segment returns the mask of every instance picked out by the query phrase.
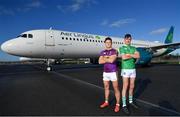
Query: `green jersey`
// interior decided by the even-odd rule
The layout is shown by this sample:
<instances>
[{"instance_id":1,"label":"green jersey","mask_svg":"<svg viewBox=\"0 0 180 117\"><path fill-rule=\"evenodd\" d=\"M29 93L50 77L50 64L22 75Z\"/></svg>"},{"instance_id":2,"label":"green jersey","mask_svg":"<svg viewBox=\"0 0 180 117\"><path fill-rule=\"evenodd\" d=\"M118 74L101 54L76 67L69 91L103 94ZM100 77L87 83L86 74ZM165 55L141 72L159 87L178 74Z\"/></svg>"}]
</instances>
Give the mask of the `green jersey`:
<instances>
[{"instance_id":1,"label":"green jersey","mask_svg":"<svg viewBox=\"0 0 180 117\"><path fill-rule=\"evenodd\" d=\"M120 69L135 69L135 59L134 58L130 58L130 59L123 60L122 58L121 66L122 68ZM136 48L130 45L125 45L119 48L119 52L121 55L126 54L133 54L137 51Z\"/></svg>"}]
</instances>

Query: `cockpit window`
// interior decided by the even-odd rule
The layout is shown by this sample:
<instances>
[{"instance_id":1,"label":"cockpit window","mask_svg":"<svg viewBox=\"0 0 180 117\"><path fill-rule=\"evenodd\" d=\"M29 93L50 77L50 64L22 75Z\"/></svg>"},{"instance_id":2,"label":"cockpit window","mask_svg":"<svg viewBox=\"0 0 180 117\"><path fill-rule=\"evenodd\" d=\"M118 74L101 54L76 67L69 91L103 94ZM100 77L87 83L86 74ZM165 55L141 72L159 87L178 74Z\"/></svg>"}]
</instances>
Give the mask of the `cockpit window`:
<instances>
[{"instance_id":1,"label":"cockpit window","mask_svg":"<svg viewBox=\"0 0 180 117\"><path fill-rule=\"evenodd\" d=\"M33 35L32 34L28 34L28 38L33 38Z\"/></svg>"},{"instance_id":2,"label":"cockpit window","mask_svg":"<svg viewBox=\"0 0 180 117\"><path fill-rule=\"evenodd\" d=\"M25 38L29 37L27 38L33 38L33 35L31 34L22 34L16 37L21 37Z\"/></svg>"},{"instance_id":3,"label":"cockpit window","mask_svg":"<svg viewBox=\"0 0 180 117\"><path fill-rule=\"evenodd\" d=\"M27 38L27 34L22 34L21 37Z\"/></svg>"}]
</instances>

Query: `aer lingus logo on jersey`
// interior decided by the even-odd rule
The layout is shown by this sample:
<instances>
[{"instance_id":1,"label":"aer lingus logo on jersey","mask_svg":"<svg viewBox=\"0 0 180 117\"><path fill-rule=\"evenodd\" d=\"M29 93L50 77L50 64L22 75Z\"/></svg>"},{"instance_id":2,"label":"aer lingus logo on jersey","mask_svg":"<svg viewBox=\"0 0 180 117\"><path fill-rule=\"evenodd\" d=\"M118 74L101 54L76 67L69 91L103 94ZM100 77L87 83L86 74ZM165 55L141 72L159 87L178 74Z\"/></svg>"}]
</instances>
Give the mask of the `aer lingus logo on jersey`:
<instances>
[{"instance_id":1,"label":"aer lingus logo on jersey","mask_svg":"<svg viewBox=\"0 0 180 117\"><path fill-rule=\"evenodd\" d=\"M100 36L95 36L96 39L100 39Z\"/></svg>"}]
</instances>

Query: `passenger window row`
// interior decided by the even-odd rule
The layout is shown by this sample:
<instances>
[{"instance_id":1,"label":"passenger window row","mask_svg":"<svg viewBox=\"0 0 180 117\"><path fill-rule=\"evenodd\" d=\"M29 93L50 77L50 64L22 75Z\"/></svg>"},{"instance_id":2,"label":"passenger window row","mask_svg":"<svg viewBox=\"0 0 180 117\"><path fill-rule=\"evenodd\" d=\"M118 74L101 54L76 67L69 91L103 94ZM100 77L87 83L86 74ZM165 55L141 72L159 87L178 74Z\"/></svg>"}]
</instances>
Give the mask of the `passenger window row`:
<instances>
[{"instance_id":1,"label":"passenger window row","mask_svg":"<svg viewBox=\"0 0 180 117\"><path fill-rule=\"evenodd\" d=\"M80 41L89 42L93 42L104 43L104 41L100 40L96 40L84 39L74 38L62 37L62 40L68 40L72 41L70 40L75 41ZM113 42L113 44L124 44L121 42Z\"/></svg>"}]
</instances>

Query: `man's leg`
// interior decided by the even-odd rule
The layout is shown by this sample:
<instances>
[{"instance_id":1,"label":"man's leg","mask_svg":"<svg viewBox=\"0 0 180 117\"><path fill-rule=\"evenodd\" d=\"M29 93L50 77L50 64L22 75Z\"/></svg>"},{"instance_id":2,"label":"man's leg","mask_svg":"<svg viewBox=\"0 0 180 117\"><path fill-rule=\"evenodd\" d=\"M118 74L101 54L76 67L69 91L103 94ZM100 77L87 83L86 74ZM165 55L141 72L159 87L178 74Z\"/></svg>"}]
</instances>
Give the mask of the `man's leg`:
<instances>
[{"instance_id":1,"label":"man's leg","mask_svg":"<svg viewBox=\"0 0 180 117\"><path fill-rule=\"evenodd\" d=\"M129 78L127 77L123 77L123 83L122 96L122 105L123 103L122 108L123 112L124 112L129 115L129 111L126 104L126 94L129 82Z\"/></svg>"},{"instance_id":2,"label":"man's leg","mask_svg":"<svg viewBox=\"0 0 180 117\"><path fill-rule=\"evenodd\" d=\"M135 83L135 78L130 78L130 82L129 91L129 103L132 103L133 101L133 95Z\"/></svg>"},{"instance_id":3,"label":"man's leg","mask_svg":"<svg viewBox=\"0 0 180 117\"><path fill-rule=\"evenodd\" d=\"M105 95L105 102L108 102L110 90L109 92L109 81L104 81L104 85Z\"/></svg>"},{"instance_id":4,"label":"man's leg","mask_svg":"<svg viewBox=\"0 0 180 117\"><path fill-rule=\"evenodd\" d=\"M116 105L114 109L115 112L119 112L120 108L120 93L118 84L118 80L116 81L112 81L113 86L115 94L116 100Z\"/></svg>"},{"instance_id":5,"label":"man's leg","mask_svg":"<svg viewBox=\"0 0 180 117\"><path fill-rule=\"evenodd\" d=\"M106 107L110 104L108 102L110 90L109 92L109 81L103 81L104 85L105 95L105 102L99 106L102 108Z\"/></svg>"},{"instance_id":6,"label":"man's leg","mask_svg":"<svg viewBox=\"0 0 180 117\"><path fill-rule=\"evenodd\" d=\"M133 101L133 95L135 84L135 77L131 77L133 78L130 78L130 82L129 93L129 104L133 107L137 109L138 107Z\"/></svg>"},{"instance_id":7,"label":"man's leg","mask_svg":"<svg viewBox=\"0 0 180 117\"><path fill-rule=\"evenodd\" d=\"M118 83L118 81L112 81L113 86L115 94L116 100L116 104L120 104L120 93Z\"/></svg>"},{"instance_id":8,"label":"man's leg","mask_svg":"<svg viewBox=\"0 0 180 117\"><path fill-rule=\"evenodd\" d=\"M126 106L126 94L128 86L129 78L125 77L123 77L123 83L122 96L122 100L123 106L122 104L123 107Z\"/></svg>"}]
</instances>

